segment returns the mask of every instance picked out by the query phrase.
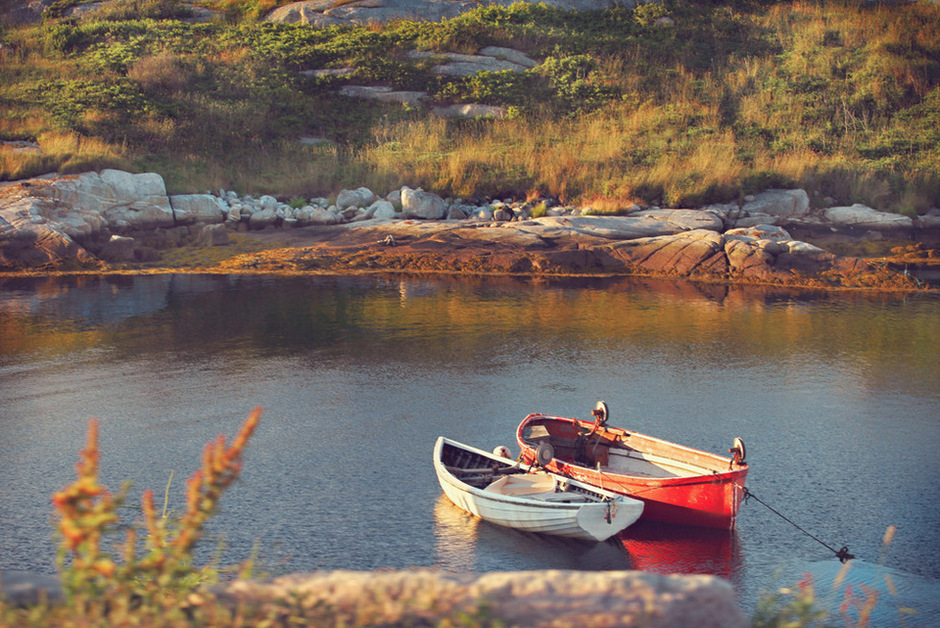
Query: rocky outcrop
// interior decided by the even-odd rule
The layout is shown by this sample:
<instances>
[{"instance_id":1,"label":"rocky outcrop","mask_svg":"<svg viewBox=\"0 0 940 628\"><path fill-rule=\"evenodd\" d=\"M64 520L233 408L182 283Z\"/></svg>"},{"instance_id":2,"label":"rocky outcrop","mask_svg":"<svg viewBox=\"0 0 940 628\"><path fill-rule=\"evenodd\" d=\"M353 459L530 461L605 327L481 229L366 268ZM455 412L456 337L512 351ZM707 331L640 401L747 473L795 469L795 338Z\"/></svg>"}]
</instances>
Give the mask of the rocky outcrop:
<instances>
[{"instance_id":1,"label":"rocky outcrop","mask_svg":"<svg viewBox=\"0 0 940 628\"><path fill-rule=\"evenodd\" d=\"M365 187L361 187L355 190L345 190L340 191L337 197L336 204L337 208L342 211L351 207L365 207L378 200L376 196L372 191Z\"/></svg>"},{"instance_id":2,"label":"rocky outcrop","mask_svg":"<svg viewBox=\"0 0 940 628\"><path fill-rule=\"evenodd\" d=\"M905 275L871 265L863 260L832 255L807 243L793 240L781 233L779 241L744 234L730 235L702 229L681 231L668 235L623 239L611 238L611 231L595 223L597 230L591 230L592 217L572 217L493 221L396 220L384 222L367 221L332 227L336 230L313 241L294 231L296 238L278 238L277 248L230 258L219 265L221 272L355 272L377 270L485 274L596 274L666 276L748 283L765 283L794 286L875 287L886 289L917 289L914 281ZM610 217L605 220L614 223L625 218Z\"/></svg>"},{"instance_id":3,"label":"rocky outcrop","mask_svg":"<svg viewBox=\"0 0 940 628\"><path fill-rule=\"evenodd\" d=\"M134 174L109 169L98 173L24 181L0 187L0 268L71 268L158 261L161 249L180 245L225 246L232 231L258 233L291 231L295 253L230 259L226 269L350 269L375 268L508 273L588 273L647 274L792 284L823 280L826 285L869 285L876 273L865 261L837 257L809 243L794 239L784 227L771 223L732 228L746 211L749 218L764 215L804 227L812 223L826 230L874 228L905 231L923 223L857 206L809 213L804 191L776 190L743 203L697 209L629 208L627 215L593 215L593 210L540 202L537 219L535 204L508 199L471 203L404 186L381 197L366 187L340 191L334 202L322 197L288 205L267 194L258 198L227 192L167 196L163 179L154 173Z\"/></svg>"},{"instance_id":4,"label":"rocky outcrop","mask_svg":"<svg viewBox=\"0 0 940 628\"><path fill-rule=\"evenodd\" d=\"M228 208L222 199L212 195L204 194L171 195L169 199L173 214L175 224L179 225L200 224L213 224L223 222Z\"/></svg>"},{"instance_id":5,"label":"rocky outcrop","mask_svg":"<svg viewBox=\"0 0 940 628\"><path fill-rule=\"evenodd\" d=\"M445 215L447 207L443 199L436 195L420 189L414 190L405 186L401 191L402 214L404 218L417 218L435 220L443 218Z\"/></svg>"},{"instance_id":6,"label":"rocky outcrop","mask_svg":"<svg viewBox=\"0 0 940 628\"><path fill-rule=\"evenodd\" d=\"M77 19L93 17L99 9L116 3L115 0L101 0L96 2L80 3L68 5L63 9L56 9L57 2L53 0L27 0L23 2L15 2L3 15L4 21L14 24L38 22L44 18L48 9L54 9L57 15L60 10L62 16ZM218 18L218 12L190 2L180 2L177 6L179 18L194 22L204 22Z\"/></svg>"},{"instance_id":7,"label":"rocky outcrop","mask_svg":"<svg viewBox=\"0 0 940 628\"><path fill-rule=\"evenodd\" d=\"M401 20L439 21L452 18L481 6L492 5L510 6L515 0L354 0L350 2L338 2L334 0L303 0L278 7L265 16L265 21L292 24L305 24L316 27L325 27L337 25L361 25ZM632 8L637 4L632 0L545 0L547 5L570 11L598 11L618 7Z\"/></svg>"},{"instance_id":8,"label":"rocky outcrop","mask_svg":"<svg viewBox=\"0 0 940 628\"><path fill-rule=\"evenodd\" d=\"M824 211L825 220L838 227L871 230L908 230L914 227L913 221L910 217L897 214L892 214L880 212L861 204L854 204L850 206L830 207Z\"/></svg>"},{"instance_id":9,"label":"rocky outcrop","mask_svg":"<svg viewBox=\"0 0 940 628\"><path fill-rule=\"evenodd\" d=\"M481 49L477 55L420 51L410 51L407 56L413 59L435 59L441 62L431 69L434 74L445 76L470 76L483 71L495 72L504 71L522 72L537 66L538 62L521 51L503 47L488 46ZM427 97L427 92L394 90L387 86L344 85L337 91L341 95L354 98L367 99L413 106L422 105ZM447 105L432 106L429 113L446 118L488 118L501 119L507 115L507 107L472 103L455 103ZM343 76L354 72L351 68L308 70L301 73L309 77Z\"/></svg>"},{"instance_id":10,"label":"rocky outcrop","mask_svg":"<svg viewBox=\"0 0 940 628\"><path fill-rule=\"evenodd\" d=\"M469 76L481 71L497 72L504 71L522 72L537 66L538 62L531 58L523 52L503 47L488 46L481 49L478 54L445 53L424 51L412 51L408 53L408 57L418 59L430 58L435 59L442 59L443 63L436 65L432 70L436 75L460 77Z\"/></svg>"},{"instance_id":11,"label":"rocky outcrop","mask_svg":"<svg viewBox=\"0 0 940 628\"><path fill-rule=\"evenodd\" d=\"M620 243L611 248L612 256L640 272L691 275L709 273L720 275L728 272L730 265L726 250L726 240L721 234L707 230L693 230L674 236L662 236L641 238Z\"/></svg>"},{"instance_id":12,"label":"rocky outcrop","mask_svg":"<svg viewBox=\"0 0 940 628\"><path fill-rule=\"evenodd\" d=\"M131 236L142 233L163 233L168 230L222 222L228 207L220 198L205 194L168 196L162 177L154 173L133 174L116 170L105 170L100 173L91 172L73 176L27 180L0 188L0 267L86 267L98 265L100 261L121 262L132 261L145 244ZM179 241L179 233L164 239L164 241Z\"/></svg>"},{"instance_id":13,"label":"rocky outcrop","mask_svg":"<svg viewBox=\"0 0 940 628\"><path fill-rule=\"evenodd\" d=\"M47 199L32 194L32 186L8 186L0 191L0 267L25 268L43 267L51 264L57 266L94 265L98 261L72 238L72 234L84 232L90 233L103 224L103 220L98 214L75 212L61 220L49 220L44 216L57 213L56 206Z\"/></svg>"},{"instance_id":14,"label":"rocky outcrop","mask_svg":"<svg viewBox=\"0 0 940 628\"><path fill-rule=\"evenodd\" d=\"M61 179L54 185L47 187L57 217L68 223L73 221L83 224L90 215L99 215L111 230L119 232L152 229L174 226L175 220L163 179L156 173L133 174L122 171L108 169L100 173L91 172Z\"/></svg>"},{"instance_id":15,"label":"rocky outcrop","mask_svg":"<svg viewBox=\"0 0 940 628\"><path fill-rule=\"evenodd\" d=\"M663 235L671 235L688 229L678 224L644 216L589 216L571 216L543 217L532 220L522 228L529 229L542 226L541 234L545 237L563 237L575 235L582 235L613 240L626 240Z\"/></svg>"},{"instance_id":16,"label":"rocky outcrop","mask_svg":"<svg viewBox=\"0 0 940 628\"><path fill-rule=\"evenodd\" d=\"M793 217L806 215L810 209L810 203L808 195L804 190L797 189L795 190L768 190L754 196L752 200L746 200L742 207L743 212L750 217L755 215Z\"/></svg>"},{"instance_id":17,"label":"rocky outcrop","mask_svg":"<svg viewBox=\"0 0 940 628\"><path fill-rule=\"evenodd\" d=\"M808 194L802 189L786 190L771 189L745 198L742 204L730 203L710 205L701 208L722 217L727 227L748 227L758 225L785 225L795 219L802 219L810 213L810 202Z\"/></svg>"},{"instance_id":18,"label":"rocky outcrop","mask_svg":"<svg viewBox=\"0 0 940 628\"><path fill-rule=\"evenodd\" d=\"M721 231L724 227L724 221L721 215L715 212L706 210L676 209L640 209L632 211L629 215L656 219L664 223L675 225L678 230L686 230L703 229L715 231Z\"/></svg>"},{"instance_id":19,"label":"rocky outcrop","mask_svg":"<svg viewBox=\"0 0 940 628\"><path fill-rule=\"evenodd\" d=\"M805 242L794 241L784 230L771 226L761 226L756 228L732 230L722 234L710 230L698 229L679 233L673 236L642 238L620 243L611 248L613 256L639 272L661 275L696 276L725 276L753 281L789 283L798 278L800 273L822 273L840 269L837 257ZM865 266L859 266L856 270L863 271Z\"/></svg>"},{"instance_id":20,"label":"rocky outcrop","mask_svg":"<svg viewBox=\"0 0 940 628\"><path fill-rule=\"evenodd\" d=\"M426 97L427 93L422 91L394 91L392 88L384 86L367 86L348 85L341 87L338 93L347 97L376 100L383 102L393 102L403 104L414 105L418 104Z\"/></svg>"}]
</instances>

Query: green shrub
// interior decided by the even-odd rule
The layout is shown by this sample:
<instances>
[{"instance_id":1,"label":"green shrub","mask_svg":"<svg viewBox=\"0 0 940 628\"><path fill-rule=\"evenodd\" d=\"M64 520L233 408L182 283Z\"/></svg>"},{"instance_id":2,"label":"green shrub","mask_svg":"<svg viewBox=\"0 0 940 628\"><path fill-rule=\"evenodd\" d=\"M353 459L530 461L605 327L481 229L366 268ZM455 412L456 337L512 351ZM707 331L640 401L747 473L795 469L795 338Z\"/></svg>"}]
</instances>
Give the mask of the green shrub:
<instances>
[{"instance_id":1,"label":"green shrub","mask_svg":"<svg viewBox=\"0 0 940 628\"><path fill-rule=\"evenodd\" d=\"M88 40L77 26L75 20L64 20L45 24L43 28L43 41L46 53L52 56L63 55L73 51L86 44Z\"/></svg>"},{"instance_id":2,"label":"green shrub","mask_svg":"<svg viewBox=\"0 0 940 628\"><path fill-rule=\"evenodd\" d=\"M432 95L436 100L446 102L469 102L498 105L511 105L519 107L531 106L550 95L548 89L542 85L538 74L530 72L522 72L504 71L481 71L471 76L456 78L439 78L431 81L429 88Z\"/></svg>"},{"instance_id":3,"label":"green shrub","mask_svg":"<svg viewBox=\"0 0 940 628\"><path fill-rule=\"evenodd\" d=\"M116 123L125 123L149 110L149 101L139 90L137 83L125 78L117 78L105 83L91 81L71 80L43 82L33 90L33 97L40 101L56 123L63 127L77 129L86 127L87 117L89 113L102 112L116 116Z\"/></svg>"},{"instance_id":4,"label":"green shrub","mask_svg":"<svg viewBox=\"0 0 940 628\"><path fill-rule=\"evenodd\" d=\"M166 505L161 516L156 509L152 490L143 493L140 511L144 520L129 527L121 524L120 510L125 500L128 484L113 496L98 480L99 457L97 421L90 422L87 448L82 451L77 480L54 495L52 501L58 515L57 528L60 538L59 561L63 584L72 612L91 623L141 610L144 618L151 613L158 613L151 620L161 617L169 623L186 619L191 609L187 597L194 587L215 578L215 567L196 567L192 554L223 493L239 477L242 453L258 423L261 412L260 408L252 412L231 444L227 445L223 436L206 445L202 467L188 480L185 512L177 518L168 518ZM123 537L116 557L105 548L117 541L119 531ZM145 532L142 555L138 534Z\"/></svg>"},{"instance_id":5,"label":"green shrub","mask_svg":"<svg viewBox=\"0 0 940 628\"><path fill-rule=\"evenodd\" d=\"M179 0L120 0L119 2L109 3L94 12L94 18L99 20L114 21L123 21L139 19L168 20L173 19L181 20L191 18L194 14L191 6Z\"/></svg>"},{"instance_id":6,"label":"green shrub","mask_svg":"<svg viewBox=\"0 0 940 628\"><path fill-rule=\"evenodd\" d=\"M587 54L559 57L549 57L535 70L547 78L554 92L554 97L561 105L562 110L568 113L581 113L593 111L619 96L613 88L599 84L592 80L598 67L598 61Z\"/></svg>"},{"instance_id":7,"label":"green shrub","mask_svg":"<svg viewBox=\"0 0 940 628\"><path fill-rule=\"evenodd\" d=\"M633 12L634 20L639 24L644 27L652 25L659 19L670 17L671 13L670 9L664 4L657 2L649 2L651 3L642 4L636 7Z\"/></svg>"}]
</instances>

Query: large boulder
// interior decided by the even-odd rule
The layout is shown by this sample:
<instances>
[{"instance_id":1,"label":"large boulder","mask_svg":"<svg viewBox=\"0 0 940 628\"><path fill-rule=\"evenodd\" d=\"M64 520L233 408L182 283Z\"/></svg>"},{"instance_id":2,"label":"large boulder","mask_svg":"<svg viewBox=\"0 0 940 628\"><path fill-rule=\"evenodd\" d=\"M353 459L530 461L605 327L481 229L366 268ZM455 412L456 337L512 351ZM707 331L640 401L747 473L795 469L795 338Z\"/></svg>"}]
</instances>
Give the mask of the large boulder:
<instances>
[{"instance_id":1,"label":"large boulder","mask_svg":"<svg viewBox=\"0 0 940 628\"><path fill-rule=\"evenodd\" d=\"M764 247L751 238L744 238L726 237L724 247L724 251L728 261L730 274L761 279L768 279L772 277L773 271L774 256Z\"/></svg>"},{"instance_id":2,"label":"large boulder","mask_svg":"<svg viewBox=\"0 0 940 628\"><path fill-rule=\"evenodd\" d=\"M208 224L201 227L198 231L196 235L195 241L197 245L209 247L210 246L221 246L229 243L228 228L223 224Z\"/></svg>"},{"instance_id":3,"label":"large boulder","mask_svg":"<svg viewBox=\"0 0 940 628\"><path fill-rule=\"evenodd\" d=\"M249 227L254 230L262 230L268 227L274 226L278 222L279 218L275 208L264 208L251 214L248 220Z\"/></svg>"},{"instance_id":4,"label":"large boulder","mask_svg":"<svg viewBox=\"0 0 940 628\"><path fill-rule=\"evenodd\" d=\"M850 206L831 207L825 210L824 215L829 222L839 227L875 230L898 230L911 229L913 225L912 218L902 215L878 211L862 204L854 204Z\"/></svg>"},{"instance_id":5,"label":"large boulder","mask_svg":"<svg viewBox=\"0 0 940 628\"><path fill-rule=\"evenodd\" d=\"M294 211L294 219L298 221L298 226L313 225L330 225L342 222L342 217L336 207L324 208L317 205L307 205Z\"/></svg>"},{"instance_id":6,"label":"large boulder","mask_svg":"<svg viewBox=\"0 0 940 628\"><path fill-rule=\"evenodd\" d=\"M407 55L412 58L443 58L445 62L433 68L433 73L440 75L460 77L471 76L481 71L494 72L507 71L522 72L538 64L522 52L504 48L488 47L484 49L490 54L483 53L476 55L453 53L445 53L422 51L412 51Z\"/></svg>"},{"instance_id":7,"label":"large boulder","mask_svg":"<svg viewBox=\"0 0 940 628\"><path fill-rule=\"evenodd\" d=\"M59 217L75 212L86 215L90 212L100 215L111 230L119 232L146 230L174 226L173 213L162 177L155 173L134 174L122 171L107 169L99 173L91 172L60 178L48 190L56 206Z\"/></svg>"},{"instance_id":8,"label":"large boulder","mask_svg":"<svg viewBox=\"0 0 940 628\"><path fill-rule=\"evenodd\" d=\"M372 212L372 218L379 220L391 219L397 216L394 205L390 202L384 199L375 201L369 208Z\"/></svg>"},{"instance_id":9,"label":"large boulder","mask_svg":"<svg viewBox=\"0 0 940 628\"><path fill-rule=\"evenodd\" d=\"M803 189L785 190L771 189L755 195L754 199L746 203L741 207L746 217L757 214L790 218L804 216L809 213L810 207L809 197Z\"/></svg>"},{"instance_id":10,"label":"large boulder","mask_svg":"<svg viewBox=\"0 0 940 628\"><path fill-rule=\"evenodd\" d=\"M445 201L438 195L420 189L414 190L408 187L403 187L401 191L402 213L404 218L418 218L423 219L436 220L444 218L446 214L447 208Z\"/></svg>"},{"instance_id":11,"label":"large boulder","mask_svg":"<svg viewBox=\"0 0 940 628\"><path fill-rule=\"evenodd\" d=\"M117 235L112 235L110 239L104 245L98 253L98 255L102 260L110 262L125 262L134 260L136 242L134 238Z\"/></svg>"},{"instance_id":12,"label":"large boulder","mask_svg":"<svg viewBox=\"0 0 940 628\"><path fill-rule=\"evenodd\" d=\"M102 195L99 200L105 203L104 212L119 211L125 206L137 205L139 211L156 210L159 215L154 218L155 226L173 226L166 218L173 216L163 179L158 173L141 173L137 174L111 169L105 169L98 176L102 185L98 186L94 182L94 173L81 176L92 185L89 192L99 191Z\"/></svg>"},{"instance_id":13,"label":"large boulder","mask_svg":"<svg viewBox=\"0 0 940 628\"><path fill-rule=\"evenodd\" d=\"M749 237L758 240L769 240L777 242L792 239L790 234L784 228L774 225L761 224L748 227L730 229L725 232L725 236L740 236Z\"/></svg>"},{"instance_id":14,"label":"large boulder","mask_svg":"<svg viewBox=\"0 0 940 628\"><path fill-rule=\"evenodd\" d=\"M72 235L73 225L56 219L57 207L46 195L53 182L46 180L32 180L5 187L0 190L0 267L8 268L74 265L94 265L97 261L86 249L76 242ZM103 227L104 221L99 216L93 226L86 224L76 230L89 233Z\"/></svg>"},{"instance_id":15,"label":"large boulder","mask_svg":"<svg viewBox=\"0 0 940 628\"><path fill-rule=\"evenodd\" d=\"M548 231L543 235L554 235L561 236L577 234L615 240L630 240L640 238L674 234L688 230L688 227L672 222L667 222L654 217L640 216L589 216L545 216L527 221L527 223L542 226Z\"/></svg>"},{"instance_id":16,"label":"large boulder","mask_svg":"<svg viewBox=\"0 0 940 628\"><path fill-rule=\"evenodd\" d=\"M492 46L488 46L481 49L478 54L481 56L486 56L508 61L528 69L536 67L538 62L522 52L511 48Z\"/></svg>"},{"instance_id":17,"label":"large boulder","mask_svg":"<svg viewBox=\"0 0 940 628\"><path fill-rule=\"evenodd\" d=\"M224 222L229 208L228 204L221 198L207 194L189 194L185 195L175 195L168 197L173 211L175 221L177 225L212 224Z\"/></svg>"},{"instance_id":18,"label":"large boulder","mask_svg":"<svg viewBox=\"0 0 940 628\"><path fill-rule=\"evenodd\" d=\"M351 207L367 207L378 199L377 197L369 188L361 187L355 190L349 190L345 189L340 192L337 197L336 204L337 208L341 211Z\"/></svg>"},{"instance_id":19,"label":"large boulder","mask_svg":"<svg viewBox=\"0 0 940 628\"><path fill-rule=\"evenodd\" d=\"M936 208L932 208L924 214L918 216L916 222L917 226L923 229L940 229L940 209Z\"/></svg>"},{"instance_id":20,"label":"large boulder","mask_svg":"<svg viewBox=\"0 0 940 628\"><path fill-rule=\"evenodd\" d=\"M345 85L339 89L338 93L344 96L363 99L376 100L383 102L395 102L415 106L419 104L428 94L424 91L391 90L393 88L386 86L373 86Z\"/></svg>"},{"instance_id":21,"label":"large boulder","mask_svg":"<svg viewBox=\"0 0 940 628\"><path fill-rule=\"evenodd\" d=\"M723 274L729 269L724 251L725 241L722 235L714 231L702 229L682 232L678 234L640 238L619 243L611 247L612 255L626 264L644 272L671 275Z\"/></svg>"},{"instance_id":22,"label":"large boulder","mask_svg":"<svg viewBox=\"0 0 940 628\"><path fill-rule=\"evenodd\" d=\"M631 212L629 215L652 218L667 223L676 225L680 229L686 229L691 230L702 229L714 231L721 231L724 227L724 222L721 216L716 212L686 209L648 209Z\"/></svg>"}]
</instances>

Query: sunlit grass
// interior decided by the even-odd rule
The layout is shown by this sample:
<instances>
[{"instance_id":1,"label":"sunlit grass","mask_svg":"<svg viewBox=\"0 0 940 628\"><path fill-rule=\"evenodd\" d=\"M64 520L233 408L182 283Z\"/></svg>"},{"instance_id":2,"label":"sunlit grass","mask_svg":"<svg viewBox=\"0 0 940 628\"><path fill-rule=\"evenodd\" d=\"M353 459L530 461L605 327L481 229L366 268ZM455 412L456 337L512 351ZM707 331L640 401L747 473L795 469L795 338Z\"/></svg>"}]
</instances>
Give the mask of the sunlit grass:
<instances>
[{"instance_id":1,"label":"sunlit grass","mask_svg":"<svg viewBox=\"0 0 940 628\"><path fill-rule=\"evenodd\" d=\"M33 141L46 134L82 139L78 147L47 139L53 151L41 157L3 155L0 178L12 179L53 168L71 172L110 165L161 172L176 192L234 187L242 192L300 196L362 185L386 190L406 183L454 196L555 196L567 202L608 199L613 206L635 201L680 206L732 200L771 186L798 186L841 203L862 202L881 209L915 213L940 203L940 66L939 6L925 2L903 5L802 2L727 6L695 3L585 17L539 8L487 9L439 25L401 23L357 29L260 28L253 21L281 1L234 0L212 4L230 24L194 26L154 21L127 22L116 12L107 23L49 23L5 30L4 64L0 64L0 138ZM297 69L342 65L356 66L368 80L410 89L427 87L452 99L469 92L512 107L508 120L446 122L422 109L347 100L331 93L340 83L301 81ZM403 61L407 48L472 51L488 43L517 46L547 62L544 68L514 79L497 75L446 85L428 76L428 66ZM297 146L302 135L333 140L332 148ZM672 27L653 26L653 15L665 11L675 17ZM158 2L146 2L149 12L174 11Z\"/></svg>"}]
</instances>

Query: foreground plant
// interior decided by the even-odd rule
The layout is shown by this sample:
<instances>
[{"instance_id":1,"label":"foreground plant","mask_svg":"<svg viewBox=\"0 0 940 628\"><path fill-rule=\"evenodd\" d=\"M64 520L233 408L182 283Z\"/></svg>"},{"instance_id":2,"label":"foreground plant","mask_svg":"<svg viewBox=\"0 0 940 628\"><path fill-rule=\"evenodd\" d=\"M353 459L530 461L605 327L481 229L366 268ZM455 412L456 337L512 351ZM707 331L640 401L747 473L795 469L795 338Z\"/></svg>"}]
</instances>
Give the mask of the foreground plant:
<instances>
[{"instance_id":1,"label":"foreground plant","mask_svg":"<svg viewBox=\"0 0 940 628\"><path fill-rule=\"evenodd\" d=\"M107 617L109 622L132 611L142 611L144 615L173 621L191 617L193 600L188 597L194 587L214 576L214 567L199 568L194 564L193 551L223 493L237 478L241 469L243 452L261 416L261 408L256 408L248 417L229 446L222 435L205 446L201 468L188 479L185 513L177 519L159 515L150 489L143 493L141 507L143 521L129 526L121 526L118 510L125 500L127 484L114 496L99 481L98 423L90 421L87 445L77 466L78 479L51 498L58 515L58 532L61 537L59 560L63 586L72 611L90 621ZM122 531L125 538L115 546L121 555L115 557L102 547L103 541ZM138 531L142 529L146 532L144 555L139 555Z\"/></svg>"},{"instance_id":2,"label":"foreground plant","mask_svg":"<svg viewBox=\"0 0 940 628\"><path fill-rule=\"evenodd\" d=\"M838 608L840 619L848 628L867 628L872 625L874 611L879 601L879 591L865 584L845 584L846 577L852 565L852 561L847 561L833 579L829 599L817 593L813 576L808 573L793 587L784 587L773 593L762 595L752 621L754 628L803 628L813 626L830 626L835 619L829 610L833 605L833 597L841 595L842 601ZM882 551L879 563L883 564L884 558L897 529L892 525L887 528L883 538ZM899 605L897 612L902 626L906 616L916 614L916 610ZM891 575L886 573L884 577L888 592L894 597L898 594Z\"/></svg>"}]
</instances>

